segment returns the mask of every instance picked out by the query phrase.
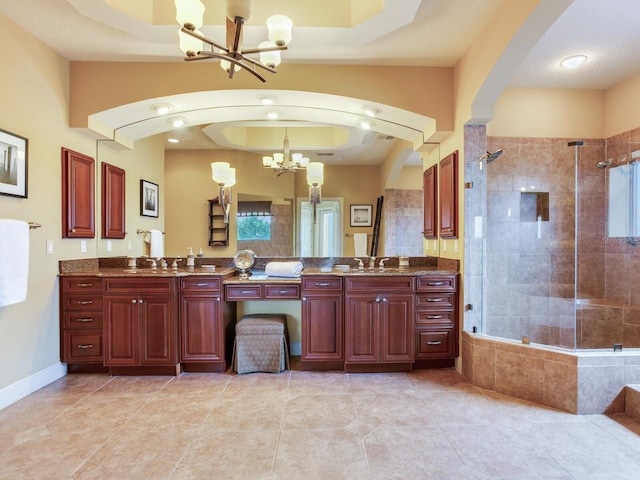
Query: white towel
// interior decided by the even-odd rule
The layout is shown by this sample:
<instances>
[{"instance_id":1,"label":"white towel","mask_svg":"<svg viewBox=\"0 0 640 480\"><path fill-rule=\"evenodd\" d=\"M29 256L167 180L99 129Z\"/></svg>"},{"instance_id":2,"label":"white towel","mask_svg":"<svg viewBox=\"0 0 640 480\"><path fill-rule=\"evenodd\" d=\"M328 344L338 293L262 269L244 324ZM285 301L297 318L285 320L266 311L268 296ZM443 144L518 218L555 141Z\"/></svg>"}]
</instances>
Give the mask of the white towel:
<instances>
[{"instance_id":1,"label":"white towel","mask_svg":"<svg viewBox=\"0 0 640 480\"><path fill-rule=\"evenodd\" d=\"M145 236L145 242L150 243L149 253L149 257L155 258L164 257L163 237L163 233L159 230L150 230Z\"/></svg>"},{"instance_id":2,"label":"white towel","mask_svg":"<svg viewBox=\"0 0 640 480\"><path fill-rule=\"evenodd\" d=\"M24 301L27 294L29 259L29 226L27 222L8 219L0 219L0 307Z\"/></svg>"},{"instance_id":3,"label":"white towel","mask_svg":"<svg viewBox=\"0 0 640 480\"><path fill-rule=\"evenodd\" d=\"M291 262L267 262L265 269L265 274L269 276L284 277L298 277L301 275L303 268L302 262L298 261L293 261Z\"/></svg>"},{"instance_id":4,"label":"white towel","mask_svg":"<svg viewBox=\"0 0 640 480\"><path fill-rule=\"evenodd\" d=\"M367 233L356 233L353 235L354 239L354 247L355 251L354 256L356 257L367 256Z\"/></svg>"}]
</instances>

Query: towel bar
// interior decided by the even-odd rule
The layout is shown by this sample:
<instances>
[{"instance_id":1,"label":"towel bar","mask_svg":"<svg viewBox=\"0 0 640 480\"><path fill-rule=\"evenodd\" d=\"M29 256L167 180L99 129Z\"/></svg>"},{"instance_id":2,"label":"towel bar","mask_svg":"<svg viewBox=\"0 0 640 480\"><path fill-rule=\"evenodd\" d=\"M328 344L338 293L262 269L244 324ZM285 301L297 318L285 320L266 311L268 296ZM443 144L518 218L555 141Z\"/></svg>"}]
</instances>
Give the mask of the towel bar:
<instances>
[{"instance_id":1,"label":"towel bar","mask_svg":"<svg viewBox=\"0 0 640 480\"><path fill-rule=\"evenodd\" d=\"M41 224L34 222L28 222L30 230L31 229L41 228Z\"/></svg>"},{"instance_id":2,"label":"towel bar","mask_svg":"<svg viewBox=\"0 0 640 480\"><path fill-rule=\"evenodd\" d=\"M346 233L346 237L353 237L353 234L351 233ZM367 233L367 235L368 237L372 235L371 233Z\"/></svg>"},{"instance_id":3,"label":"towel bar","mask_svg":"<svg viewBox=\"0 0 640 480\"><path fill-rule=\"evenodd\" d=\"M138 234L146 234L151 232L149 230L137 229L136 232ZM162 232L163 236L165 233L166 232Z\"/></svg>"}]
</instances>

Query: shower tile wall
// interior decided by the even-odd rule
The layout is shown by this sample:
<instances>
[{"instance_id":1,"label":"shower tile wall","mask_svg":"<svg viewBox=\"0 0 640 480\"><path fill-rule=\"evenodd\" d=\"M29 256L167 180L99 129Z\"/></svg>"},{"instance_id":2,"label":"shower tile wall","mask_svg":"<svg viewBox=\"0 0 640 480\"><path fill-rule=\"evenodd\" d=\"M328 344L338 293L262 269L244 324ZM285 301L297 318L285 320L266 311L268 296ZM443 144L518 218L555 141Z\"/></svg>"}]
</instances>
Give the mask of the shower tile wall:
<instances>
[{"instance_id":1,"label":"shower tile wall","mask_svg":"<svg viewBox=\"0 0 640 480\"><path fill-rule=\"evenodd\" d=\"M634 247L621 238L607 238L607 170L595 167L597 162L610 159L619 164L624 157L630 160L632 151L640 149L640 128L606 139L584 140L584 146L577 147L578 159L576 172L575 149L566 145L574 139L488 137L488 151L504 149L504 154L486 167L487 183L487 222L485 264L486 334L518 340L526 336L536 343L579 349L612 348L613 343L622 343L625 348L640 346L640 246ZM530 204L522 194L523 188L528 192L549 192L549 221L531 221Z\"/></svg>"},{"instance_id":2,"label":"shower tile wall","mask_svg":"<svg viewBox=\"0 0 640 480\"><path fill-rule=\"evenodd\" d=\"M386 189L383 206L385 226L384 230L385 256L395 255L422 256L423 252L422 232L424 223L423 214L423 190ZM382 256L380 249L377 256Z\"/></svg>"},{"instance_id":3,"label":"shower tile wall","mask_svg":"<svg viewBox=\"0 0 640 480\"><path fill-rule=\"evenodd\" d=\"M485 166L487 181L487 205L485 267L485 334L518 340L528 336L532 342L573 348L575 340L574 300L575 176L574 152L567 147L568 139L552 138L532 138L488 137L488 151L503 149L504 153L496 160ZM538 197L524 194L548 193L548 220L538 221L531 211L531 199Z\"/></svg>"}]
</instances>

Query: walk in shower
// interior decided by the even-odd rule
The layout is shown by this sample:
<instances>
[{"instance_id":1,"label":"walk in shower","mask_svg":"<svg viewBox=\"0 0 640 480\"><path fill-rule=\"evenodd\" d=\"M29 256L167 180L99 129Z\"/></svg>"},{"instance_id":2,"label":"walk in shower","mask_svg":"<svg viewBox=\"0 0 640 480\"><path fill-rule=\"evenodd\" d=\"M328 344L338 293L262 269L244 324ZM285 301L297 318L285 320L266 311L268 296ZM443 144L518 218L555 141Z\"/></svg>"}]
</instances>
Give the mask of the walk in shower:
<instances>
[{"instance_id":1,"label":"walk in shower","mask_svg":"<svg viewBox=\"0 0 640 480\"><path fill-rule=\"evenodd\" d=\"M640 201L640 142L590 141L568 141L564 139L514 139L489 137L488 150L504 149L504 153L493 162L482 156L477 160L478 178L486 192L482 267L484 271L481 332L492 336L571 349L640 348Z\"/></svg>"}]
</instances>

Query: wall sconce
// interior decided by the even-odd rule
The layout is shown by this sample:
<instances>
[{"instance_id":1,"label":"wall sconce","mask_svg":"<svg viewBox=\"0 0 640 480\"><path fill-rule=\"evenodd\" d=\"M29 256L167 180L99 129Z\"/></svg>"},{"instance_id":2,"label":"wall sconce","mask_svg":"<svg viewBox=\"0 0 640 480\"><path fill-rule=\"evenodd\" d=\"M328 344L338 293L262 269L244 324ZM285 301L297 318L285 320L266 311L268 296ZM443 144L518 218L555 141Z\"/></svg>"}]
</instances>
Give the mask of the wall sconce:
<instances>
[{"instance_id":1,"label":"wall sconce","mask_svg":"<svg viewBox=\"0 0 640 480\"><path fill-rule=\"evenodd\" d=\"M229 224L229 213L232 200L232 193L231 188L236 182L236 168L230 168L230 164L227 162L211 162L212 174L212 178L219 186L219 202L223 209L224 215L224 223Z\"/></svg>"},{"instance_id":2,"label":"wall sconce","mask_svg":"<svg viewBox=\"0 0 640 480\"><path fill-rule=\"evenodd\" d=\"M321 186L323 183L323 163L319 162L310 162L307 166L307 182L309 186L309 202L313 205L314 217L314 224L316 219L316 210L317 204L321 203Z\"/></svg>"}]
</instances>

